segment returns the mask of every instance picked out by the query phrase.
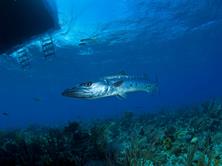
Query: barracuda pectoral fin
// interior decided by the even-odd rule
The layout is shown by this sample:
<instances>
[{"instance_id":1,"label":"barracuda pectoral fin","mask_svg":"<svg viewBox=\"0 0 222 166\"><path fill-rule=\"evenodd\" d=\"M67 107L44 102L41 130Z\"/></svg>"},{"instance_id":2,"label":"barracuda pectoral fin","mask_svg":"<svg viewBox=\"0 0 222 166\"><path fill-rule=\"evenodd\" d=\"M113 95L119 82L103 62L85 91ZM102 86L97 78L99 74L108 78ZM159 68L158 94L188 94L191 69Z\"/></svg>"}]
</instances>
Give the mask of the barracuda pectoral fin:
<instances>
[{"instance_id":1,"label":"barracuda pectoral fin","mask_svg":"<svg viewBox=\"0 0 222 166\"><path fill-rule=\"evenodd\" d=\"M122 94L118 94L117 97L117 98L122 100L127 98L127 95L124 93L120 93Z\"/></svg>"},{"instance_id":2,"label":"barracuda pectoral fin","mask_svg":"<svg viewBox=\"0 0 222 166\"><path fill-rule=\"evenodd\" d=\"M122 85L124 81L123 80L119 80L121 81L118 81L114 83L113 84L114 87L118 87Z\"/></svg>"}]
</instances>

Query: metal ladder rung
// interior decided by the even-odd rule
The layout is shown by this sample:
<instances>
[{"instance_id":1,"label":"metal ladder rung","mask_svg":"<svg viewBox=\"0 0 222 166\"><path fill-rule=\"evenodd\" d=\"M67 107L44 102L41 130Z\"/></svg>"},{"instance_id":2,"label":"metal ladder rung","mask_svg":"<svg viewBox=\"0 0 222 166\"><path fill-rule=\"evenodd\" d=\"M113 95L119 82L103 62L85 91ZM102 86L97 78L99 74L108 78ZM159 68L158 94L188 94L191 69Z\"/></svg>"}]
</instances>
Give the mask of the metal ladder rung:
<instances>
[{"instance_id":1,"label":"metal ladder rung","mask_svg":"<svg viewBox=\"0 0 222 166\"><path fill-rule=\"evenodd\" d=\"M22 68L26 68L26 67L30 66L30 64L31 60L29 55L27 49L21 48L22 49L17 50L16 54L15 58L16 56L17 63L21 65Z\"/></svg>"},{"instance_id":2,"label":"metal ladder rung","mask_svg":"<svg viewBox=\"0 0 222 166\"><path fill-rule=\"evenodd\" d=\"M45 58L52 56L56 55L55 54L55 49L53 41L51 36L48 36L47 38L47 36L41 40L41 44L43 53Z\"/></svg>"}]
</instances>

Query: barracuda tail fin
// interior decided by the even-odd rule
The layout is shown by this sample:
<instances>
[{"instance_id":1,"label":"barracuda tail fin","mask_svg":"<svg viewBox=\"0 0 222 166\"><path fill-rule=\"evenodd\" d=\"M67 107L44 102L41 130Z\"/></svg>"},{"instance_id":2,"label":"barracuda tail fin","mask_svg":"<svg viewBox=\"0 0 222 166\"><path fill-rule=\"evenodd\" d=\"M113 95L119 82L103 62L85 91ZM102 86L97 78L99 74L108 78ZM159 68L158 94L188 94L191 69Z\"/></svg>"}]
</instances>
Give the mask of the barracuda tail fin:
<instances>
[{"instance_id":1,"label":"barracuda tail fin","mask_svg":"<svg viewBox=\"0 0 222 166\"><path fill-rule=\"evenodd\" d=\"M158 93L159 95L159 88L158 84L155 83L153 86L153 88L152 93L156 93L154 94Z\"/></svg>"},{"instance_id":2,"label":"barracuda tail fin","mask_svg":"<svg viewBox=\"0 0 222 166\"><path fill-rule=\"evenodd\" d=\"M155 78L155 81L154 81L148 85L146 90L145 91L150 94L152 95L157 94L159 94L159 81L157 75Z\"/></svg>"},{"instance_id":3,"label":"barracuda tail fin","mask_svg":"<svg viewBox=\"0 0 222 166\"><path fill-rule=\"evenodd\" d=\"M155 94L159 94L160 90L159 92L159 80L157 76L156 75L155 80L151 85L150 88L147 89L147 93L149 93L153 95Z\"/></svg>"},{"instance_id":4,"label":"barracuda tail fin","mask_svg":"<svg viewBox=\"0 0 222 166\"><path fill-rule=\"evenodd\" d=\"M159 96L160 92L159 88L160 90L159 85L159 79L156 74L155 78L155 82L156 88L155 86L155 91Z\"/></svg>"}]
</instances>

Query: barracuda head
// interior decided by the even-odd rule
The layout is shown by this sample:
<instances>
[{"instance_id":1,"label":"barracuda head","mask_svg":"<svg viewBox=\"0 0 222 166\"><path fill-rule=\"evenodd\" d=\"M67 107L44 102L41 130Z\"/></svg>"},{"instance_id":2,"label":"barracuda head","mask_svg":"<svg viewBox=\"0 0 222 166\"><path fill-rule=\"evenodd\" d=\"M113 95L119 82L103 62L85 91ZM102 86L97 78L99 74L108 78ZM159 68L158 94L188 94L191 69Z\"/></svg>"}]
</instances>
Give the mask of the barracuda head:
<instances>
[{"instance_id":1,"label":"barracuda head","mask_svg":"<svg viewBox=\"0 0 222 166\"><path fill-rule=\"evenodd\" d=\"M104 86L101 82L85 82L83 83L82 83L73 87L73 88L68 89L64 90L64 92L62 94L63 96L75 98L90 99L92 99L100 97L100 96L103 92L105 88L105 84Z\"/></svg>"}]
</instances>

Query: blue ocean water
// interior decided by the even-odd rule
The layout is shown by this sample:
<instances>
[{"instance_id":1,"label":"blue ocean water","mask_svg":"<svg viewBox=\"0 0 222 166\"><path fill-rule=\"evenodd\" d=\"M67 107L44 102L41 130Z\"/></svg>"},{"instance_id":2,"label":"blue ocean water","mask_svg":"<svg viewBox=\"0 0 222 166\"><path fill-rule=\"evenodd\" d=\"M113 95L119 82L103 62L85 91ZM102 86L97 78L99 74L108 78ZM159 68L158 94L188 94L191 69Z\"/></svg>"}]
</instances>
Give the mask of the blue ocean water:
<instances>
[{"instance_id":1,"label":"blue ocean water","mask_svg":"<svg viewBox=\"0 0 222 166\"><path fill-rule=\"evenodd\" d=\"M115 0L108 2L100 0L67 1L55 0L56 6L61 27L61 31L52 35L56 48L56 56L49 61L41 57L41 52L35 42L29 47L32 58L31 68L24 70L3 56L0 60L0 74L1 78L0 87L0 128L11 128L24 127L32 124L56 126L61 125L73 120L89 120L116 117L127 111L132 111L138 113L157 110L166 107L176 107L198 103L213 98L221 97L222 91L222 80L221 76L222 66L222 4L220 0L176 1L169 0L165 1L137 0ZM147 74L153 81L157 76L160 88L159 94L149 95L141 92L128 94L127 99L122 100L112 97L95 100L81 100L66 98L61 95L63 90L79 82L98 79L104 76L115 74L124 71L132 75L140 75ZM81 39L87 39L86 45L80 47ZM1 113L8 113L7 117Z\"/></svg>"}]
</instances>

